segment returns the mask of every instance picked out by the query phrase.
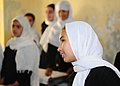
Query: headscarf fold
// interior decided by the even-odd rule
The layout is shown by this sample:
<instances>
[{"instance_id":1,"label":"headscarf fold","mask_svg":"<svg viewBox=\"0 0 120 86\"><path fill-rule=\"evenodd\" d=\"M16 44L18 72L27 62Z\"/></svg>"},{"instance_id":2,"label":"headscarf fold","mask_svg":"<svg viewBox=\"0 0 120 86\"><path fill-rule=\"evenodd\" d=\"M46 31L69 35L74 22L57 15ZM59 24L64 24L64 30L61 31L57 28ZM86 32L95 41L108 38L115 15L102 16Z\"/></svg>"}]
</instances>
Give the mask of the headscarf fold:
<instances>
[{"instance_id":1,"label":"headscarf fold","mask_svg":"<svg viewBox=\"0 0 120 86\"><path fill-rule=\"evenodd\" d=\"M86 79L91 69L95 68L96 67L105 66L111 68L118 76L120 79L120 73L117 68L116 69L113 65L106 61L102 59L103 53L103 49L96 34L92 28L88 23L81 21L75 21L77 22L67 23L65 27L66 27L66 31L70 44L70 45L75 56L77 60L78 61L72 62L72 63L74 67L74 71L77 72L77 73L73 82L73 85L71 86L84 86L85 82ZM73 33L74 31L74 35Z\"/></svg>"}]
</instances>

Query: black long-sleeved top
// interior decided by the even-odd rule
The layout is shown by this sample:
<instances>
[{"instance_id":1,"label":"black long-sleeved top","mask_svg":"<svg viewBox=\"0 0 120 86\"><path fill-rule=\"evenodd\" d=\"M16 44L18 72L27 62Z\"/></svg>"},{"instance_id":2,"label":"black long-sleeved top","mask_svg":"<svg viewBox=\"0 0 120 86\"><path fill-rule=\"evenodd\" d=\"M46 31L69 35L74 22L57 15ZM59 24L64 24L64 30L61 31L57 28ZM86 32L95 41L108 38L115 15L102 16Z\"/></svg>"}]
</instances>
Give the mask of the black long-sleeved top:
<instances>
[{"instance_id":1,"label":"black long-sleeved top","mask_svg":"<svg viewBox=\"0 0 120 86\"><path fill-rule=\"evenodd\" d=\"M85 81L85 85L83 86L120 86L120 79L114 71L110 68L103 66L102 67L98 67L91 69L91 70ZM73 77L69 77L70 80L67 80L67 81L69 84L69 86L72 86L71 79L72 81L72 83L76 75L76 73L75 73L71 76Z\"/></svg>"},{"instance_id":2,"label":"black long-sleeved top","mask_svg":"<svg viewBox=\"0 0 120 86\"><path fill-rule=\"evenodd\" d=\"M104 66L102 67L98 67L91 70L87 78L86 77L85 86L120 86L120 79L114 71L110 68Z\"/></svg>"}]
</instances>

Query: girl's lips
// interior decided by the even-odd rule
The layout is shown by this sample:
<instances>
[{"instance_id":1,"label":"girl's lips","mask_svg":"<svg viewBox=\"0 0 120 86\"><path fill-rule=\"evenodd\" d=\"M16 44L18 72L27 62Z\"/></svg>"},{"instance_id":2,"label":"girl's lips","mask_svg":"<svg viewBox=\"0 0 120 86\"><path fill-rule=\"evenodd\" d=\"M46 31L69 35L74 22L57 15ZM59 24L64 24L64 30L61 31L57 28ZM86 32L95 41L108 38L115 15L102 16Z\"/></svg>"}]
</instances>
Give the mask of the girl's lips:
<instances>
[{"instance_id":1,"label":"girl's lips","mask_svg":"<svg viewBox=\"0 0 120 86\"><path fill-rule=\"evenodd\" d=\"M62 55L62 58L64 58L64 54L60 54Z\"/></svg>"},{"instance_id":2,"label":"girl's lips","mask_svg":"<svg viewBox=\"0 0 120 86\"><path fill-rule=\"evenodd\" d=\"M59 54L63 57L61 58L64 58L64 54L62 53Z\"/></svg>"},{"instance_id":3,"label":"girl's lips","mask_svg":"<svg viewBox=\"0 0 120 86\"><path fill-rule=\"evenodd\" d=\"M13 34L17 34L17 32L13 31Z\"/></svg>"}]
</instances>

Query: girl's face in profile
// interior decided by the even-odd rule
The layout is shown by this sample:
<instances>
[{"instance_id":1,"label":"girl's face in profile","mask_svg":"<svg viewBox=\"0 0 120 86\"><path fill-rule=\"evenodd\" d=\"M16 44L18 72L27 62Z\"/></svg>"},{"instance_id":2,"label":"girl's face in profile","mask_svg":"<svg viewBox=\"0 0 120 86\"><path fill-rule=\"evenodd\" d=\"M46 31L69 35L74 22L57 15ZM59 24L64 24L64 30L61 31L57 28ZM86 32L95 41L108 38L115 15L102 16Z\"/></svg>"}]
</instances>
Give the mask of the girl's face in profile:
<instances>
[{"instance_id":1,"label":"girl's face in profile","mask_svg":"<svg viewBox=\"0 0 120 86\"><path fill-rule=\"evenodd\" d=\"M53 21L54 19L54 12L53 8L49 7L47 7L46 10L46 17L48 21Z\"/></svg>"},{"instance_id":2,"label":"girl's face in profile","mask_svg":"<svg viewBox=\"0 0 120 86\"><path fill-rule=\"evenodd\" d=\"M23 28L17 20L15 20L13 21L12 30L13 36L18 37L20 37L22 33L23 29Z\"/></svg>"},{"instance_id":3,"label":"girl's face in profile","mask_svg":"<svg viewBox=\"0 0 120 86\"><path fill-rule=\"evenodd\" d=\"M69 41L67 36L66 31L64 28L61 33L60 40L60 45L58 49L58 50L62 56L63 60L66 62L72 62L76 61L76 59L71 48Z\"/></svg>"}]
</instances>

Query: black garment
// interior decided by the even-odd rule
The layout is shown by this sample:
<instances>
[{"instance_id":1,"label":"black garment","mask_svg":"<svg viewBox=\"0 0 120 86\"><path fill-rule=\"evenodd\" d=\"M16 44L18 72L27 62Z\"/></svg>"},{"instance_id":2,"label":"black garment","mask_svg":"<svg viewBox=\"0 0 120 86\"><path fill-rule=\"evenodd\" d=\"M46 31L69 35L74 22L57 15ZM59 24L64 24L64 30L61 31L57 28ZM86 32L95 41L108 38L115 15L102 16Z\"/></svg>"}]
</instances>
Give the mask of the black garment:
<instances>
[{"instance_id":1,"label":"black garment","mask_svg":"<svg viewBox=\"0 0 120 86\"><path fill-rule=\"evenodd\" d=\"M47 54L46 51L45 53L43 49L40 56L40 60L39 65L40 63L39 68L43 68L46 69L47 67Z\"/></svg>"},{"instance_id":2,"label":"black garment","mask_svg":"<svg viewBox=\"0 0 120 86\"><path fill-rule=\"evenodd\" d=\"M85 86L120 86L120 79L114 71L110 68L104 66L102 67L97 67L91 70L88 76L85 81Z\"/></svg>"},{"instance_id":3,"label":"black garment","mask_svg":"<svg viewBox=\"0 0 120 86\"><path fill-rule=\"evenodd\" d=\"M47 67L51 68L58 71L65 72L71 67L72 67L72 64L70 63L65 63L62 58L60 54L57 50L57 47L53 46L52 44L48 43L47 59L48 65Z\"/></svg>"},{"instance_id":4,"label":"black garment","mask_svg":"<svg viewBox=\"0 0 120 86\"><path fill-rule=\"evenodd\" d=\"M42 35L43 33L48 26L45 22L45 20L41 25L42 28L41 29Z\"/></svg>"},{"instance_id":5,"label":"black garment","mask_svg":"<svg viewBox=\"0 0 120 86\"><path fill-rule=\"evenodd\" d=\"M2 65L1 74L1 78L4 78L4 83L5 85L14 83L16 80L17 76L16 69L15 56L17 51L15 50L11 50L10 47L6 47L5 49L3 62Z\"/></svg>"},{"instance_id":6,"label":"black garment","mask_svg":"<svg viewBox=\"0 0 120 86\"><path fill-rule=\"evenodd\" d=\"M46 52L44 52L43 48L40 56L39 68L45 68L43 69L47 68L47 58L46 60L47 56ZM42 35L43 33L48 26L45 22L45 20L41 25L41 31Z\"/></svg>"},{"instance_id":7,"label":"black garment","mask_svg":"<svg viewBox=\"0 0 120 86\"><path fill-rule=\"evenodd\" d=\"M85 85L83 86L120 86L120 79L114 71L110 68L103 66L102 67L98 67L91 69L91 70L85 81ZM72 86L73 81L75 77L76 73L73 73L71 76L70 75L68 79L67 77L67 82L70 84L67 86Z\"/></svg>"},{"instance_id":8,"label":"black garment","mask_svg":"<svg viewBox=\"0 0 120 86\"><path fill-rule=\"evenodd\" d=\"M76 74L78 73L74 72L68 76L65 81L68 85L68 86L72 86L72 84Z\"/></svg>"},{"instance_id":9,"label":"black garment","mask_svg":"<svg viewBox=\"0 0 120 86\"><path fill-rule=\"evenodd\" d=\"M53 78L50 79L48 85L51 86L57 86L63 84L65 84L66 85L64 86L68 86L72 86L72 85L75 75L78 73L74 72L72 73L68 76L64 76L52 79ZM63 86L64 85L62 85L62 86Z\"/></svg>"},{"instance_id":10,"label":"black garment","mask_svg":"<svg viewBox=\"0 0 120 86\"><path fill-rule=\"evenodd\" d=\"M5 49L3 62L2 67L1 73L1 77L4 78L4 83L3 84L5 85L12 84L16 81L18 81L19 85L20 86L30 86L30 77L32 73L32 71L24 70L17 71L16 69L16 65L15 58L17 50L11 50L10 47L6 47Z\"/></svg>"},{"instance_id":11,"label":"black garment","mask_svg":"<svg viewBox=\"0 0 120 86\"><path fill-rule=\"evenodd\" d=\"M53 78L49 79L48 84L48 86L64 86L64 85L60 85L63 84L67 84L65 85L66 86L67 85L68 86L68 85L68 83L66 81L67 76L63 76L61 77Z\"/></svg>"},{"instance_id":12,"label":"black garment","mask_svg":"<svg viewBox=\"0 0 120 86\"><path fill-rule=\"evenodd\" d=\"M117 69L118 67L119 72L120 70L120 52L118 52L115 59L114 65Z\"/></svg>"},{"instance_id":13,"label":"black garment","mask_svg":"<svg viewBox=\"0 0 120 86\"><path fill-rule=\"evenodd\" d=\"M24 70L26 71L17 71L17 81L19 82L19 86L31 86L30 83L30 77L32 73L32 71Z\"/></svg>"}]
</instances>

